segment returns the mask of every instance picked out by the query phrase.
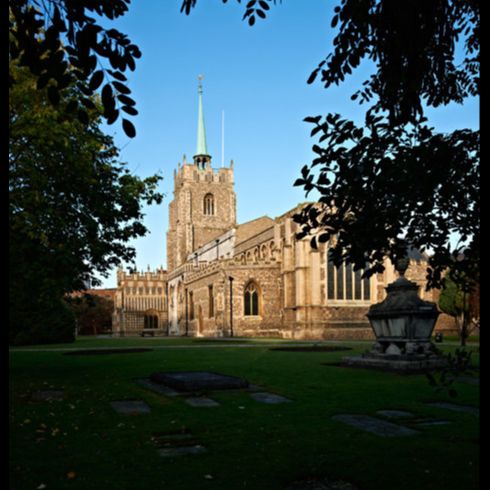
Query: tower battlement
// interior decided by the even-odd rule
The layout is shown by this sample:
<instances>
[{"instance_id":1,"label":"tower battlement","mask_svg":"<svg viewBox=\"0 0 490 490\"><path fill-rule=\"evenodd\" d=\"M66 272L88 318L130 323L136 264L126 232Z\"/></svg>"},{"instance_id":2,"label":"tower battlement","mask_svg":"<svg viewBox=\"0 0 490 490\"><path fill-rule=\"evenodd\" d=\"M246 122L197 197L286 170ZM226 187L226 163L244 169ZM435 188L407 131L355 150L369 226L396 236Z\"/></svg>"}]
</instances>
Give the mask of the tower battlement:
<instances>
[{"instance_id":1,"label":"tower battlement","mask_svg":"<svg viewBox=\"0 0 490 490\"><path fill-rule=\"evenodd\" d=\"M183 162L178 164L178 168L174 172L174 190L181 187L185 182L192 183L200 182L217 183L225 183L234 184L234 176L233 161L231 162L230 167L212 168L210 164L204 168L200 168L199 164L187 162L184 156Z\"/></svg>"}]
</instances>

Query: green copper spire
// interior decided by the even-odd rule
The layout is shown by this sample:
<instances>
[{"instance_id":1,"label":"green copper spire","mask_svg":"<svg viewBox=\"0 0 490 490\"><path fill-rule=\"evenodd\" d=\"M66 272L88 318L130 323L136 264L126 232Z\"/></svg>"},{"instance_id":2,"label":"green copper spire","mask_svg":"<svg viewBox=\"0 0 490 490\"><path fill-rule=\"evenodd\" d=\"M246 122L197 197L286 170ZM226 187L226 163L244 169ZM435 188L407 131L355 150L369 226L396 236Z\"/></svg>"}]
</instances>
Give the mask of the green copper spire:
<instances>
[{"instance_id":1,"label":"green copper spire","mask_svg":"<svg viewBox=\"0 0 490 490\"><path fill-rule=\"evenodd\" d=\"M199 74L198 81L199 79L198 92L198 120L197 143L197 147L196 156L202 155L204 156L208 156L205 128L204 119L202 99L202 82L203 76Z\"/></svg>"}]
</instances>

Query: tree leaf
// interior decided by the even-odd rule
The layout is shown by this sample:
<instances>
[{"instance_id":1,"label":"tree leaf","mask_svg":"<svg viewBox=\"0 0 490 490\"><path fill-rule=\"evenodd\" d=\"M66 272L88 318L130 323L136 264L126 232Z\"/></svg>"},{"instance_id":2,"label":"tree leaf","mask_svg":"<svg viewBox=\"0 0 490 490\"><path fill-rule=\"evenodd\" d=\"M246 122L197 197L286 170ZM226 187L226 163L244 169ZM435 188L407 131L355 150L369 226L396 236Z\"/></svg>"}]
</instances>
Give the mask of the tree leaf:
<instances>
[{"instance_id":1,"label":"tree leaf","mask_svg":"<svg viewBox=\"0 0 490 490\"><path fill-rule=\"evenodd\" d=\"M102 70L98 70L93 73L93 74L89 83L89 86L92 91L94 91L99 88L99 87L102 83L104 78L104 74Z\"/></svg>"},{"instance_id":2,"label":"tree leaf","mask_svg":"<svg viewBox=\"0 0 490 490\"><path fill-rule=\"evenodd\" d=\"M136 131L133 124L128 120L123 118L122 122L123 128L124 131L129 138L134 138L136 134Z\"/></svg>"}]
</instances>

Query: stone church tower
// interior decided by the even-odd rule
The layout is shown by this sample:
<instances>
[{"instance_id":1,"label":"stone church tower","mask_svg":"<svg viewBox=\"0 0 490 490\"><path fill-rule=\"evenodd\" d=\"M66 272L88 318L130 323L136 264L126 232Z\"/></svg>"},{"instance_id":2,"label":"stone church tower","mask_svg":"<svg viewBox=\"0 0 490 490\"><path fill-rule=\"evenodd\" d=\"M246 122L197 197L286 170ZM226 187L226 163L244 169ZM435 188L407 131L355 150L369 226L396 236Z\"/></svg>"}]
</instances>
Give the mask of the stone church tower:
<instances>
[{"instance_id":1,"label":"stone church tower","mask_svg":"<svg viewBox=\"0 0 490 490\"><path fill-rule=\"evenodd\" d=\"M236 196L234 190L233 164L228 168L213 169L211 159L207 149L202 100L202 86L199 80L198 93L198 117L197 150L192 163L186 161L185 156L182 163L174 173L174 196L169 205L169 229L167 233L167 270L171 272L187 261L192 252L213 239L236 225Z\"/></svg>"}]
</instances>

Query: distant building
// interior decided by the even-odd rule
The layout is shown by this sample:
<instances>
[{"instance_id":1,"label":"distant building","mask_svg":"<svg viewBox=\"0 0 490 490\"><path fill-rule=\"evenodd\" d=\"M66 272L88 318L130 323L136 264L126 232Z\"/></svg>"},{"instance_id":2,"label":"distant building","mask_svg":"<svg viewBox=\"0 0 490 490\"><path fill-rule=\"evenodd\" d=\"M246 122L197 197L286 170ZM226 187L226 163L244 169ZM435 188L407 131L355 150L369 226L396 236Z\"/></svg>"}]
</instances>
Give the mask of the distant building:
<instances>
[{"instance_id":1,"label":"distant building","mask_svg":"<svg viewBox=\"0 0 490 490\"><path fill-rule=\"evenodd\" d=\"M312 249L308 238L299 240L294 236L299 230L291 218L303 205L298 206L276 218L265 216L237 225L233 160L228 168L214 168L207 150L202 103L202 88L199 84L199 104L197 150L192 162L186 162L185 155L174 174L173 200L169 203L169 229L167 233L167 269L129 274L118 270L112 332L122 335L135 335L150 329L166 335L217 336L260 336L290 338L372 338L373 334L365 315L370 305L384 299L386 286L396 278L395 271L387 259L385 272L366 279L361 278L362 271L354 272L351 265L336 267L327 260L329 243L320 244L318 250ZM406 277L425 287L426 262L423 256L413 255ZM421 287L422 299L433 300L436 293L427 292Z\"/></svg>"},{"instance_id":2,"label":"distant building","mask_svg":"<svg viewBox=\"0 0 490 490\"><path fill-rule=\"evenodd\" d=\"M72 297L83 296L81 295L87 294L95 296L103 297L109 300L114 301L118 290L117 288L94 289L88 288L88 289L82 291L78 291L71 294Z\"/></svg>"}]
</instances>

